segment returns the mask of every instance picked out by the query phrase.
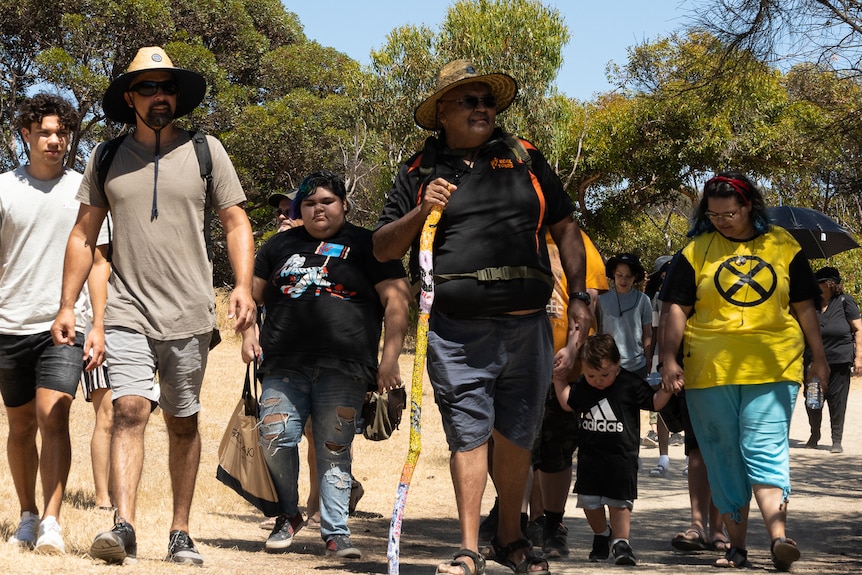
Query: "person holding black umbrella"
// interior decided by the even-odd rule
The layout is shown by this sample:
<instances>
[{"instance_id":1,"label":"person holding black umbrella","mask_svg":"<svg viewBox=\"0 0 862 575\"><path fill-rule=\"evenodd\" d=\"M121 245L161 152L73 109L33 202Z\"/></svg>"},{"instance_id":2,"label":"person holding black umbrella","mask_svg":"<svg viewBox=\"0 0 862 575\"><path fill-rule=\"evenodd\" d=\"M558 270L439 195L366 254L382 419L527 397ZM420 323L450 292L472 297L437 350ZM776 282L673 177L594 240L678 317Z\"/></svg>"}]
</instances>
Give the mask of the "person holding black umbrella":
<instances>
[{"instance_id":1,"label":"person holding black umbrella","mask_svg":"<svg viewBox=\"0 0 862 575\"><path fill-rule=\"evenodd\" d=\"M843 453L842 440L845 416L850 385L851 372L862 373L862 321L859 309L854 299L848 294L844 293L841 276L836 268L827 266L820 269L815 274L821 290L821 304L818 311L822 340L830 370L830 375L824 395L824 399L829 408L832 442L831 453ZM821 436L821 426L823 410L809 408L806 403L806 409L812 434L805 445L810 448L816 448Z\"/></svg>"}]
</instances>

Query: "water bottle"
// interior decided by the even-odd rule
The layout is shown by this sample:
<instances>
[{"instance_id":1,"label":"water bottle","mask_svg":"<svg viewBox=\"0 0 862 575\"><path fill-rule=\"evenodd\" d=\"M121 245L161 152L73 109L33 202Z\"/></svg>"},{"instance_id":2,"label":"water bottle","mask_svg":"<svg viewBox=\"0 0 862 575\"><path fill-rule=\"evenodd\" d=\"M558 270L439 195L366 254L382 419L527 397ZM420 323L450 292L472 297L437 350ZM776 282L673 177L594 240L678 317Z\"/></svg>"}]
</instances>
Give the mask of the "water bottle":
<instances>
[{"instance_id":1,"label":"water bottle","mask_svg":"<svg viewBox=\"0 0 862 575\"><path fill-rule=\"evenodd\" d=\"M823 393L820 384L820 379L813 376L807 384L806 393L806 408L817 410L822 409L823 405Z\"/></svg>"}]
</instances>

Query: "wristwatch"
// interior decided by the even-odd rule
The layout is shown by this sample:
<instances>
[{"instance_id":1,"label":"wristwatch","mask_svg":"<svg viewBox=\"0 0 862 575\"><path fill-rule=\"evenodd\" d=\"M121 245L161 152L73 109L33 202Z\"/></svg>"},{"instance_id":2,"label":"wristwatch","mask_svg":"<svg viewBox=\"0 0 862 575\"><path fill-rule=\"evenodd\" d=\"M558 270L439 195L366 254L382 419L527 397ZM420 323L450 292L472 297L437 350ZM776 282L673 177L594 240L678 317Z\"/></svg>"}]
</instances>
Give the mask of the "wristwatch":
<instances>
[{"instance_id":1,"label":"wristwatch","mask_svg":"<svg viewBox=\"0 0 862 575\"><path fill-rule=\"evenodd\" d=\"M569 294L569 298L570 300L574 299L582 301L588 306L591 304L591 297L589 293L585 292L574 292Z\"/></svg>"}]
</instances>

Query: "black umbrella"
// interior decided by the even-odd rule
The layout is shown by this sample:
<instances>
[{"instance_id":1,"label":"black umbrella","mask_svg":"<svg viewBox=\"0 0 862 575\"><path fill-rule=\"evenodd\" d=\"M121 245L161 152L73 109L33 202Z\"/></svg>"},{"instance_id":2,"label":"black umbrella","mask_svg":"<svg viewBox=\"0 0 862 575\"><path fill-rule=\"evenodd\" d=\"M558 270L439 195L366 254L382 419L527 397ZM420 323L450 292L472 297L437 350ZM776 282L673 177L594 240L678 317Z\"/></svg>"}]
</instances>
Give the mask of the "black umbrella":
<instances>
[{"instance_id":1,"label":"black umbrella","mask_svg":"<svg viewBox=\"0 0 862 575\"><path fill-rule=\"evenodd\" d=\"M810 259L821 258L826 258L847 250L861 247L850 233L827 215L814 209L787 206L767 207L767 213L771 222L787 230L799 242L806 257Z\"/></svg>"}]
</instances>

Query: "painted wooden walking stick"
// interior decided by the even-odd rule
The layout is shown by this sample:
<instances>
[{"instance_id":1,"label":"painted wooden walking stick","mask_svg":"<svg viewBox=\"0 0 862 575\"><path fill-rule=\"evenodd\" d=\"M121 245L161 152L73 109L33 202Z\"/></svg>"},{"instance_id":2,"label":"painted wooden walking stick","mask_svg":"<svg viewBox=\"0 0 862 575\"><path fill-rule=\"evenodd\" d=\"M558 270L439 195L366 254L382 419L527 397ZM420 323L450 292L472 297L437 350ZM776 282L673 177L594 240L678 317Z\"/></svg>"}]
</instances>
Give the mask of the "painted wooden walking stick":
<instances>
[{"instance_id":1,"label":"painted wooden walking stick","mask_svg":"<svg viewBox=\"0 0 862 575\"><path fill-rule=\"evenodd\" d=\"M410 483L421 449L421 425L422 383L426 357L428 324L434 293L432 256L434 239L442 211L442 207L434 206L426 219L420 236L419 249L419 261L421 286L414 361L411 384L411 395L409 449L398 486L390 528L387 554L389 575L399 575L400 543L403 515Z\"/></svg>"}]
</instances>

